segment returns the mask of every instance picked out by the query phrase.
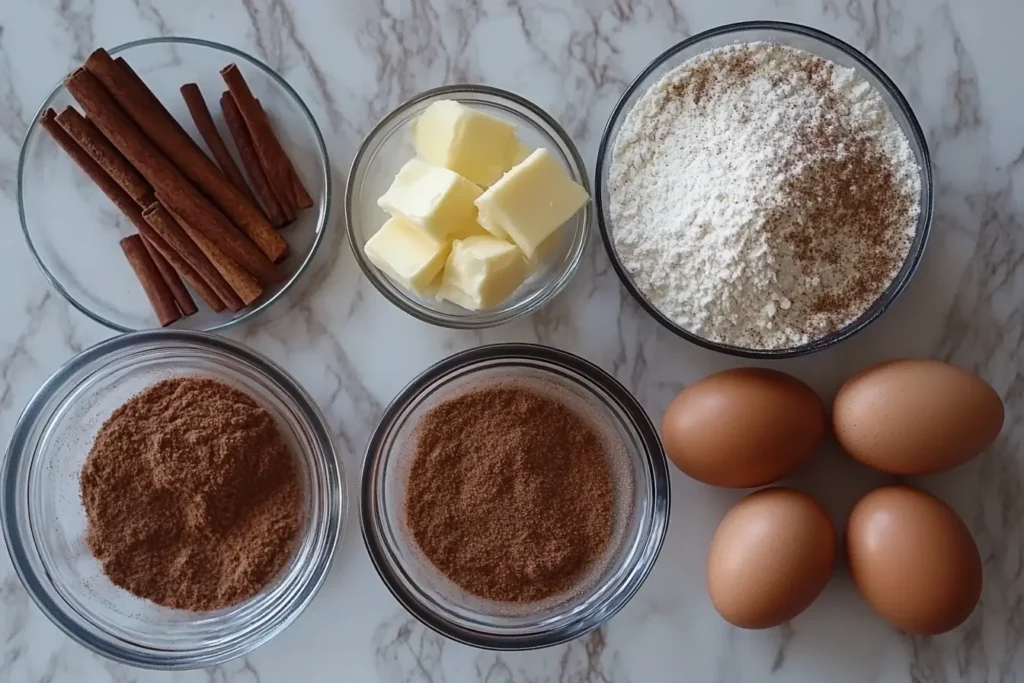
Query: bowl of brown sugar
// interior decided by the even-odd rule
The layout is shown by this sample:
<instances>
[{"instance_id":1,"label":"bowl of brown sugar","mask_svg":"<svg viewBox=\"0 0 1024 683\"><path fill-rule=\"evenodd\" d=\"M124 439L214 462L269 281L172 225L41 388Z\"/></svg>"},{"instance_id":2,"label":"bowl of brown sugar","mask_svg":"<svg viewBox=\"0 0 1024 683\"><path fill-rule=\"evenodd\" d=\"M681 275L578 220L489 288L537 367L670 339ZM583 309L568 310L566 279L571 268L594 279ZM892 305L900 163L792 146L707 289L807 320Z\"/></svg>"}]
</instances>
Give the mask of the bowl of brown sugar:
<instances>
[{"instance_id":1,"label":"bowl of brown sugar","mask_svg":"<svg viewBox=\"0 0 1024 683\"><path fill-rule=\"evenodd\" d=\"M310 602L326 575L343 525L343 477L330 432L311 398L286 373L269 360L234 342L200 332L160 330L123 335L87 349L56 371L31 400L15 428L0 475L4 535L15 569L31 597L49 618L70 637L105 657L154 670L209 667L248 653L284 629Z\"/></svg>"},{"instance_id":2,"label":"bowl of brown sugar","mask_svg":"<svg viewBox=\"0 0 1024 683\"><path fill-rule=\"evenodd\" d=\"M635 398L609 374L577 356L547 347L525 344L495 344L460 353L439 362L410 383L388 407L368 443L361 479L361 521L364 540L376 569L392 593L418 619L443 635L474 646L505 651L549 647L580 636L600 625L624 606L643 583L659 552L667 527L670 501L667 463L654 427Z\"/></svg>"}]
</instances>

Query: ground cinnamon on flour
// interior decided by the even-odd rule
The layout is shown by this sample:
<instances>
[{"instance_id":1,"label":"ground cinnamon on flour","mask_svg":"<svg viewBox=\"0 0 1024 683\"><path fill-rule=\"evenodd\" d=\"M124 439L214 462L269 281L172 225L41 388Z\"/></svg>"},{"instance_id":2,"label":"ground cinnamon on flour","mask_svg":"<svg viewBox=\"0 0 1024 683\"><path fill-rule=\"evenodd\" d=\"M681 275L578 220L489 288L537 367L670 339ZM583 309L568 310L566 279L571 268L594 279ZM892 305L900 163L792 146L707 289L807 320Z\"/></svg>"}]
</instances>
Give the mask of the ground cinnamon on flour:
<instances>
[{"instance_id":1,"label":"ground cinnamon on flour","mask_svg":"<svg viewBox=\"0 0 1024 683\"><path fill-rule=\"evenodd\" d=\"M585 420L561 403L524 387L512 385L471 391L438 404L425 414L419 426L417 445L408 481L405 505L406 523L420 549L437 569L470 594L502 602L523 603L541 600L573 589L583 575L599 558L612 535L614 502L610 468L599 435Z\"/></svg>"},{"instance_id":2,"label":"ground cinnamon on flour","mask_svg":"<svg viewBox=\"0 0 1024 683\"><path fill-rule=\"evenodd\" d=\"M100 429L81 473L81 493L88 521L88 545L112 583L163 606L206 612L231 605L253 596L277 574L291 556L301 520L300 484L294 458L274 423L272 416L244 393L211 378L185 377L162 381L144 390L117 409Z\"/></svg>"}]
</instances>

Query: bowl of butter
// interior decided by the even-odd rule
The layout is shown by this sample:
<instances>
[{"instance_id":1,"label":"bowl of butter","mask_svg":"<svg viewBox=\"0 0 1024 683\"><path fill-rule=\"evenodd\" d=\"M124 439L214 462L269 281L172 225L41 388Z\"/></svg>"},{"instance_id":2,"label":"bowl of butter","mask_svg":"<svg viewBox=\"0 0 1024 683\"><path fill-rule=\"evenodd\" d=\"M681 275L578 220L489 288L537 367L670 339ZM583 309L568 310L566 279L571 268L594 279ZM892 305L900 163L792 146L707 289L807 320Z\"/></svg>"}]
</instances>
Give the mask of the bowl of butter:
<instances>
[{"instance_id":1,"label":"bowl of butter","mask_svg":"<svg viewBox=\"0 0 1024 683\"><path fill-rule=\"evenodd\" d=\"M503 324L539 309L564 288L582 260L591 218L590 189L584 162L565 130L540 107L510 92L486 86L460 85L440 87L420 94L388 114L367 135L350 168L346 191L346 212L349 241L361 269L382 295L407 313L432 324L454 328L479 329Z\"/></svg>"}]
</instances>

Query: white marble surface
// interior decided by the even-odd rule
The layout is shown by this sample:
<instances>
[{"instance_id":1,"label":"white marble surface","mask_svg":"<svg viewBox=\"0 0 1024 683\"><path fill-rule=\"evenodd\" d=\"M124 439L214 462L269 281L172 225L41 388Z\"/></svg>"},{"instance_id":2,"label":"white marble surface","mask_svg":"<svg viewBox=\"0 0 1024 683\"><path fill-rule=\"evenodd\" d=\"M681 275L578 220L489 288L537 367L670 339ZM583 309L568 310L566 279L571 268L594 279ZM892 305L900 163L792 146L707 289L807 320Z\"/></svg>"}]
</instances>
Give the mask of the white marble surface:
<instances>
[{"instance_id":1,"label":"white marble surface","mask_svg":"<svg viewBox=\"0 0 1024 683\"><path fill-rule=\"evenodd\" d=\"M913 104L929 139L936 165L937 215L926 261L905 295L880 322L855 339L812 358L778 364L830 395L846 374L873 361L900 355L932 355L974 370L992 382L1007 402L1008 425L992 451L972 464L924 482L953 504L975 532L986 567L982 604L964 627L940 638L907 638L882 623L863 605L842 569L813 608L788 625L759 633L733 630L715 615L704 589L704 554L716 523L736 496L674 475L672 524L657 567L633 602L604 628L581 640L549 651L497 655L449 643L418 625L390 596L369 564L353 516L330 575L316 600L292 627L253 655L210 671L160 674L109 664L67 639L35 609L0 552L0 681L97 683L139 681L309 681L567 683L680 681L1005 682L1024 680L1024 367L1020 354L1024 311L1024 93L1022 86L1024 4L1019 0L802 0L702 2L698 0L348 0L244 0L237 5L206 0L7 0L0 4L0 204L5 226L0 235L0 438L6 440L21 408L44 378L72 354L111 334L72 310L38 273L18 229L15 199L17 154L28 122L51 85L95 47L158 34L194 35L233 44L262 58L288 78L309 103L326 134L339 185L361 137L378 117L418 90L455 81L485 82L517 91L548 108L571 132L592 166L603 121L626 84L658 51L694 32L739 19L768 18L802 22L830 31L864 50L888 71ZM597 240L572 286L545 311L517 324L483 333L447 332L420 324L389 305L361 276L343 240L341 210L334 211L333 236L293 307L275 307L256 323L230 333L284 364L314 396L333 425L352 484L364 443L382 408L403 384L426 365L456 350L499 339L537 341L578 352L617 375L656 417L679 387L733 361L689 345L661 329L624 294ZM840 522L858 495L880 480L832 450L797 475L795 484L815 491Z\"/></svg>"}]
</instances>

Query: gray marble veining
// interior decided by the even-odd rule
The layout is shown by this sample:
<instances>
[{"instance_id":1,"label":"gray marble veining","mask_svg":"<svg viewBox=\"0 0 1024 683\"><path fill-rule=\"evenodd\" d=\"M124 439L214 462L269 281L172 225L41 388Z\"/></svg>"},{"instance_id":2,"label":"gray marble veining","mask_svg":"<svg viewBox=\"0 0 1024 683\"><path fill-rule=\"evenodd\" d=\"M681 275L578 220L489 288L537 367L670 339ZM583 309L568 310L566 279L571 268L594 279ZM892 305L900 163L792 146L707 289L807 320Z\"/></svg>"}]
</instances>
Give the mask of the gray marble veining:
<instances>
[{"instance_id":1,"label":"gray marble veining","mask_svg":"<svg viewBox=\"0 0 1024 683\"><path fill-rule=\"evenodd\" d=\"M1024 681L1024 283L1024 100L1020 72L1024 59L1024 4L1017 0L730 0L711 4L694 0L366 0L243 0L239 4L184 0L9 0L0 6L0 206L6 219L0 238L0 437L6 440L21 408L45 377L68 357L110 334L71 309L32 264L17 223L16 174L20 142L37 106L55 82L94 48L152 35L191 35L225 42L255 54L283 74L306 99L325 133L334 165L337 195L361 136L389 109L421 89L456 81L484 82L514 90L544 106L569 130L592 167L602 127L619 93L651 58L678 39L722 23L759 18L799 21L832 32L868 53L903 89L924 127L936 165L936 221L926 260L904 297L873 327L847 343L813 357L776 364L830 395L847 374L869 363L899 355L931 355L973 370L992 382L1007 403L1007 426L989 453L964 468L920 482L952 503L975 533L986 568L982 604L964 627L938 638L908 638L885 626L864 606L842 570L811 610L784 627L762 632L732 630L715 615L704 590L704 555L715 525L738 494L716 490L674 475L672 526L658 566L632 603L599 632L543 652L502 654L473 650L433 635L404 612L380 583L364 552L353 515L327 583L304 615L281 636L248 657L202 672L156 674L109 664L65 638L35 609L0 552L0 681L15 683L362 681L393 683L587 683L671 681L1001 682ZM334 211L331 238L297 294L253 324L230 333L282 363L314 396L335 429L351 485L372 426L395 391L426 365L454 351L497 340L537 341L575 351L613 372L656 417L682 385L736 362L689 345L658 327L622 290L597 239L570 288L543 312L511 326L475 334L427 328L393 308L362 278L342 237L342 211ZM858 495L882 480L831 449L794 477L794 484L815 492L840 524Z\"/></svg>"}]
</instances>

